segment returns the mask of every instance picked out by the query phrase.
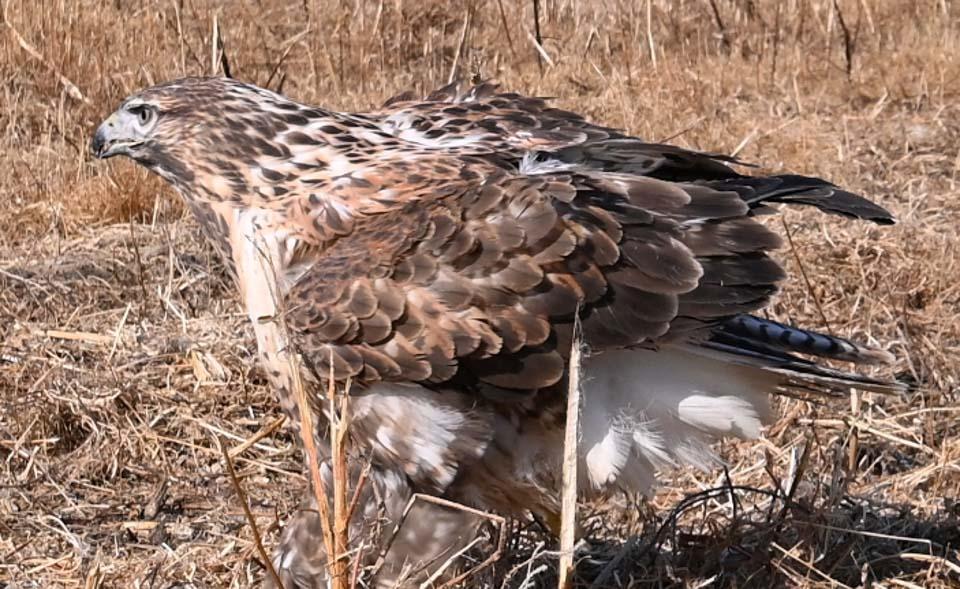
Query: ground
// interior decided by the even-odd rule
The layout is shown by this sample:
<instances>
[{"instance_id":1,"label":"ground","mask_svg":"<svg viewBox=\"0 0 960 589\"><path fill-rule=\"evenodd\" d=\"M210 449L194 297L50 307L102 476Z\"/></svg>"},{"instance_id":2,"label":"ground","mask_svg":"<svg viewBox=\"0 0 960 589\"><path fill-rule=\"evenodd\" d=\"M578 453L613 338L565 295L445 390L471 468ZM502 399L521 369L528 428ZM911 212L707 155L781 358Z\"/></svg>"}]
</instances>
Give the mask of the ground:
<instances>
[{"instance_id":1,"label":"ground","mask_svg":"<svg viewBox=\"0 0 960 589\"><path fill-rule=\"evenodd\" d=\"M898 363L879 372L917 385L905 398L863 398L858 408L845 400L817 404L781 398L780 419L760 442L723 444L726 472L667 472L657 498L586 506L577 577L584 586L874 587L949 587L960 583L960 333L959 138L960 128L960 8L947 1L868 0L540 1L536 26L533 1L273 1L5 1L0 43L0 442L0 587L248 587L264 573L220 448L229 448L268 551L304 487L299 450L285 428L252 354L253 342L226 277L170 188L127 162L93 162L85 147L96 124L133 90L169 78L212 71L211 31L217 23L231 74L309 102L339 109L366 109L404 89L428 90L454 74L488 76L519 92L556 97L558 104L654 141L729 153L771 169L823 176L873 198L896 213L900 223L890 229L848 222L796 208L769 222L793 238L780 255L794 277L771 310L772 316L890 347ZM470 586L548 586L555 582L556 544L537 524L513 522L508 555ZM849 465L851 438L858 449Z\"/></svg>"}]
</instances>

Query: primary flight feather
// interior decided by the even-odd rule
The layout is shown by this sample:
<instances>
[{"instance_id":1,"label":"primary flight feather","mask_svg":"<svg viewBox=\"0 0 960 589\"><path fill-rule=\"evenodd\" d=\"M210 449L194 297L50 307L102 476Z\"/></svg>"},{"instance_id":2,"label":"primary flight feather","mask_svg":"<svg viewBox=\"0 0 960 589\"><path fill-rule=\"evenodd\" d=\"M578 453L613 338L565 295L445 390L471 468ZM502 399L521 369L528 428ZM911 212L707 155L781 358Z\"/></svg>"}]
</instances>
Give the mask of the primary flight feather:
<instances>
[{"instance_id":1,"label":"primary flight feather","mask_svg":"<svg viewBox=\"0 0 960 589\"><path fill-rule=\"evenodd\" d=\"M826 212L886 224L894 220L883 208L820 179L793 175L747 176L734 171L732 158L644 142L533 98L498 91L495 85L448 86L419 101L402 95L375 112L349 115L304 105L264 89L225 78L190 78L155 86L130 97L98 129L90 147L98 158L126 155L168 180L182 195L233 275L256 334L261 363L292 423L299 423L293 383L303 377L319 408L331 374L338 387L351 382L354 447L372 464L371 485L354 523L357 534L380 513L395 522L413 493L429 493L482 509L555 518L558 502L567 373L575 317L579 315L584 343L581 494L601 496L618 490L651 491L658 470L680 464L708 466L716 461L708 443L717 436L756 437L769 417L771 393L842 394L851 387L880 392L900 391L900 385L824 367L798 354L864 363L887 361L891 355L878 349L752 316L768 304L786 273L769 254L781 244L778 236L755 219L778 205L809 205ZM477 520L464 512L422 505L391 548L377 583L412 582L471 540ZM288 588L326 586L325 556L311 493L286 528L274 562ZM323 422L314 435L326 449Z\"/></svg>"}]
</instances>

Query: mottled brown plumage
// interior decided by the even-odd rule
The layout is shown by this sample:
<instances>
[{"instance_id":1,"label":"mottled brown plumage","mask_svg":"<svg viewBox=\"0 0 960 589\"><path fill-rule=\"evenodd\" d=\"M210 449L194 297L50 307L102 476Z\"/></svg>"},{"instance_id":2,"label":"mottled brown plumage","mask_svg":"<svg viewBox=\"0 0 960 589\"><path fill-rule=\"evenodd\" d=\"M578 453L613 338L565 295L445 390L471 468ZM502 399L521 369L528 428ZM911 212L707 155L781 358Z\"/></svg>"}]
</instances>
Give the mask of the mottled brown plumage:
<instances>
[{"instance_id":1,"label":"mottled brown plumage","mask_svg":"<svg viewBox=\"0 0 960 589\"><path fill-rule=\"evenodd\" d=\"M779 237L754 219L777 203L810 205L830 213L890 223L888 212L823 180L791 175L752 177L734 171L732 158L641 141L531 98L500 92L491 84L445 87L421 101L399 96L374 113L343 114L299 104L274 93L227 79L197 78L165 83L132 96L99 128L92 147L97 156L127 155L169 180L183 195L237 280L243 303L255 327L262 364L279 392L281 405L297 422L289 354L299 356L315 394L324 390L330 373L340 386L352 382L355 445L374 462L374 480L393 520L413 492L436 493L480 508L550 516L555 510L567 367L575 315L580 315L586 349L582 488L586 494L650 488L656 469L684 462L710 463L709 439L718 435L755 436L768 413L767 396L778 391L842 392L849 385L884 392L899 386L817 366L793 352L867 363L889 355L857 344L750 316L767 304L786 274L769 253L780 245ZM322 584L324 555L316 522L307 510L289 524L276 563L286 579L306 588ZM410 529L410 542L393 556L379 583L398 578L406 560L424 561L457 547L471 527L448 513L450 529ZM365 507L355 526L377 514L374 505Z\"/></svg>"}]
</instances>

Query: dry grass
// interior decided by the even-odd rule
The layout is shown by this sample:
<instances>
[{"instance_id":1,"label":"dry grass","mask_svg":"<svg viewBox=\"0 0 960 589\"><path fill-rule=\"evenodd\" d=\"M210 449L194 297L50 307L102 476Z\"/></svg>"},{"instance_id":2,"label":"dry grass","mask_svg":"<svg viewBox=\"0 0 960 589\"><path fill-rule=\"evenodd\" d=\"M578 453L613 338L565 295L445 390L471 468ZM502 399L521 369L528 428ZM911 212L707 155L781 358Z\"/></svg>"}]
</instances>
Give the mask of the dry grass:
<instances>
[{"instance_id":1,"label":"dry grass","mask_svg":"<svg viewBox=\"0 0 960 589\"><path fill-rule=\"evenodd\" d=\"M508 0L462 3L383 1L252 2L7 0L0 37L0 384L0 585L19 587L246 587L265 574L220 452L218 438L235 448L236 473L269 549L305 485L296 443L281 428L250 444L279 414L253 358L251 335L216 261L166 186L127 163L93 164L84 148L94 125L128 93L153 81L209 71L211 26L217 14L232 74L309 101L343 109L365 108L406 87L423 90L445 81L456 64L463 73L481 72L523 92L560 97L559 103L648 138L727 152L772 168L824 176L876 198L897 213L901 224L884 230L791 209L784 217L797 246L782 256L793 272L802 259L813 288L794 280L772 310L776 316L891 345L899 376L917 382L919 392L906 399L865 399L857 416L842 402L821 406L781 400L782 420L758 443L726 445L727 473L668 473L662 493L651 503L594 507L578 557L579 580L599 586L949 587L960 583L957 560L960 483L960 258L958 173L960 124L960 7L946 0L680 0L542 1L538 50L532 2ZM535 586L556 583L555 541L535 527L517 522L507 557L472 582L478 586ZM845 468L851 425L859 427L859 450L854 475Z\"/></svg>"}]
</instances>

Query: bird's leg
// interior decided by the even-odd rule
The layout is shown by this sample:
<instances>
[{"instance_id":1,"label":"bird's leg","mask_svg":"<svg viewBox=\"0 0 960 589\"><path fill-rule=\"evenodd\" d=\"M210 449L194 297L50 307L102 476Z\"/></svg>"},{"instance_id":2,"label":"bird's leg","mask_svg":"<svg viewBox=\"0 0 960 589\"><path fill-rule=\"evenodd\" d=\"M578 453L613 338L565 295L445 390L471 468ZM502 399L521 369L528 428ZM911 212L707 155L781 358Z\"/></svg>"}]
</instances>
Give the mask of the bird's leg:
<instances>
[{"instance_id":1,"label":"bird's leg","mask_svg":"<svg viewBox=\"0 0 960 589\"><path fill-rule=\"evenodd\" d=\"M456 563L447 563L474 539L482 518L471 512L429 502L412 500L414 494L404 473L384 469L373 465L359 493L357 505L350 523L349 557L358 574L369 578L371 587L416 587L438 571L451 576L456 570ZM327 553L323 543L322 524L316 502L316 495L308 488L304 501L284 528L273 563L286 589L315 589L328 587ZM327 489L333 489L332 470L324 462L320 471ZM351 464L351 481L357 481L362 464ZM275 589L269 576L264 584L266 588Z\"/></svg>"},{"instance_id":2,"label":"bird's leg","mask_svg":"<svg viewBox=\"0 0 960 589\"><path fill-rule=\"evenodd\" d=\"M246 312L255 332L260 364L277 395L279 403L291 426L298 435L301 421L296 392L299 375L294 373L299 363L291 347L283 317L283 298L279 288L279 276L282 272L282 263L277 236L263 230L263 224L267 222L262 211L254 210L244 211L226 203L216 203L208 206L218 215L231 221L228 241L232 255L232 263Z\"/></svg>"}]
</instances>

